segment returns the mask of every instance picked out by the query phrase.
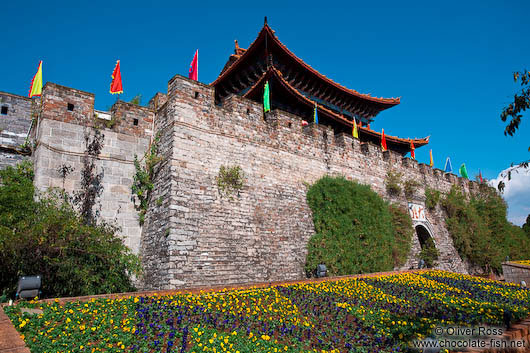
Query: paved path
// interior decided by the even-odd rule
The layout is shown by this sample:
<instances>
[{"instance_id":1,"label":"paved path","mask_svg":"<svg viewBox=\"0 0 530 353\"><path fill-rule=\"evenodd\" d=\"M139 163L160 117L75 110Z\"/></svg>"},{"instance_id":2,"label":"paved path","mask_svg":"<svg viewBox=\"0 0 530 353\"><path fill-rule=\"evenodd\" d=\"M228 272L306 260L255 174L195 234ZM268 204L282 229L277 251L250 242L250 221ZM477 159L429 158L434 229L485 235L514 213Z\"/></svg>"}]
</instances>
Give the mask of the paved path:
<instances>
[{"instance_id":1,"label":"paved path","mask_svg":"<svg viewBox=\"0 0 530 353\"><path fill-rule=\"evenodd\" d=\"M0 307L0 353L30 353L30 351L25 345L24 341L20 337L14 326L12 324L10 320L4 312L3 307Z\"/></svg>"}]
</instances>

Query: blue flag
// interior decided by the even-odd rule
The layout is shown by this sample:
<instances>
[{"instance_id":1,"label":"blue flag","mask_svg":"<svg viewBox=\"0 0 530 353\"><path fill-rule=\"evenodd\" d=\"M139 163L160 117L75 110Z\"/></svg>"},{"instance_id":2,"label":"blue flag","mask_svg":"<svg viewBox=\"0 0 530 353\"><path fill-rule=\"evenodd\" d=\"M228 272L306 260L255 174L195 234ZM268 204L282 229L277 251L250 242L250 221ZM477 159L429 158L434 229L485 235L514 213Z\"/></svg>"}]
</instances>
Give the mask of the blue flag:
<instances>
[{"instance_id":1,"label":"blue flag","mask_svg":"<svg viewBox=\"0 0 530 353\"><path fill-rule=\"evenodd\" d=\"M445 168L445 172L448 173L452 173L452 168L451 164L450 159L448 156L446 161Z\"/></svg>"},{"instance_id":2,"label":"blue flag","mask_svg":"<svg viewBox=\"0 0 530 353\"><path fill-rule=\"evenodd\" d=\"M317 124L318 124L318 118L317 109L317 105L315 102L314 113L314 123Z\"/></svg>"}]
</instances>

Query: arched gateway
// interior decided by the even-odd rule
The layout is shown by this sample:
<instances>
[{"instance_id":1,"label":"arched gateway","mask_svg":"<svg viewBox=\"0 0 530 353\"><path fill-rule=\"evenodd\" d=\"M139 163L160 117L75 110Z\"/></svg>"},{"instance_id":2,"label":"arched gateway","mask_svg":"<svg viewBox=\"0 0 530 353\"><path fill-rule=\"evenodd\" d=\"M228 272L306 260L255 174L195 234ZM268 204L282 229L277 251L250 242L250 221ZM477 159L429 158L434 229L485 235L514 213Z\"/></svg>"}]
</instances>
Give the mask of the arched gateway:
<instances>
[{"instance_id":1,"label":"arched gateway","mask_svg":"<svg viewBox=\"0 0 530 353\"><path fill-rule=\"evenodd\" d=\"M416 251L419 259L418 267L422 267L431 267L434 265L434 261L438 259L438 252L431 225L427 220L423 221L417 221L413 223L419 246Z\"/></svg>"},{"instance_id":2,"label":"arched gateway","mask_svg":"<svg viewBox=\"0 0 530 353\"><path fill-rule=\"evenodd\" d=\"M421 249L424 249L427 244L428 244L430 240L436 245L436 243L433 236L432 235L432 230L430 230L430 226L427 221L425 222L419 222L414 225L415 232L421 247Z\"/></svg>"}]
</instances>

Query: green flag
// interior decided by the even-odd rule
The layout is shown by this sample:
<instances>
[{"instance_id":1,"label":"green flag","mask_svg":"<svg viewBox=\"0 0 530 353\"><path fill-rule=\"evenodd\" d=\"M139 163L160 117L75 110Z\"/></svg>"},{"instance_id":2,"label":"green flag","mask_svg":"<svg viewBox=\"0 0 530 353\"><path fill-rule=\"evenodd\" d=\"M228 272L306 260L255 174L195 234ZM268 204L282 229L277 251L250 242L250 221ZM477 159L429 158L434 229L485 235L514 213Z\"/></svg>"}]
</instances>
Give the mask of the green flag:
<instances>
[{"instance_id":1,"label":"green flag","mask_svg":"<svg viewBox=\"0 0 530 353\"><path fill-rule=\"evenodd\" d=\"M465 178L468 179L469 179L468 176L465 164L464 162L460 167L459 170L460 175Z\"/></svg>"},{"instance_id":2,"label":"green flag","mask_svg":"<svg viewBox=\"0 0 530 353\"><path fill-rule=\"evenodd\" d=\"M264 88L264 96L263 101L264 111L265 113L270 111L270 94L268 81L266 81Z\"/></svg>"}]
</instances>

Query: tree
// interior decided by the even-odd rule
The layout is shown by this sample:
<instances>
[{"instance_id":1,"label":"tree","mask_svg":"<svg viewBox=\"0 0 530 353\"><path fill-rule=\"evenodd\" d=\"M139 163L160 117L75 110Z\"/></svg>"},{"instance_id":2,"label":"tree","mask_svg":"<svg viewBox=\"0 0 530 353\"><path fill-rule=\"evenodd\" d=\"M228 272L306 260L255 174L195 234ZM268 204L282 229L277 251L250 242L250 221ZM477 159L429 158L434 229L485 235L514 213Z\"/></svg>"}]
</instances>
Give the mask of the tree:
<instances>
[{"instance_id":1,"label":"tree","mask_svg":"<svg viewBox=\"0 0 530 353\"><path fill-rule=\"evenodd\" d=\"M28 161L23 161L15 166L0 170L0 228L3 226L15 231L17 226L23 226L24 215L33 213L35 210L35 205L33 202L34 193L33 178L34 176L32 164Z\"/></svg>"},{"instance_id":2,"label":"tree","mask_svg":"<svg viewBox=\"0 0 530 353\"><path fill-rule=\"evenodd\" d=\"M507 219L507 205L495 190L487 187L479 189L478 193L467 195L460 186L453 185L449 193L445 195L441 202L442 208L445 212L445 222L452 239L453 243L461 258L466 260L474 266L482 268L485 273L489 273L490 268L499 273L503 270L501 265L507 255L511 259L526 259L530 251L530 240L521 228L510 223Z\"/></svg>"},{"instance_id":3,"label":"tree","mask_svg":"<svg viewBox=\"0 0 530 353\"><path fill-rule=\"evenodd\" d=\"M522 228L529 237L530 237L530 214L529 214L526 219L526 222L527 223L523 224Z\"/></svg>"},{"instance_id":4,"label":"tree","mask_svg":"<svg viewBox=\"0 0 530 353\"><path fill-rule=\"evenodd\" d=\"M41 193L35 198L36 191L32 182L33 170L29 161L0 171L0 297L13 297L19 276L26 275L41 274L43 279L42 290L44 297L72 296L122 292L135 290L130 275L139 275L141 269L138 257L130 252L121 239L116 235L117 227L104 222L86 224L84 216L63 195L51 192Z\"/></svg>"},{"instance_id":5,"label":"tree","mask_svg":"<svg viewBox=\"0 0 530 353\"><path fill-rule=\"evenodd\" d=\"M503 122L505 122L510 119L508 124L505 129L504 134L507 135L513 136L519 127L524 112L528 109L530 109L530 72L525 70L513 73L514 81L516 82L520 81L522 89L514 95L514 100L508 106L504 107L500 117ZM530 159L529 159L516 164L513 162L510 168L501 174L502 177L511 180L511 173L521 168L528 168L530 163ZM505 185L504 180L501 180L498 185L499 191L503 192ZM530 152L530 147L528 147L528 151Z\"/></svg>"},{"instance_id":6,"label":"tree","mask_svg":"<svg viewBox=\"0 0 530 353\"><path fill-rule=\"evenodd\" d=\"M526 70L513 73L515 83L520 79L522 88L520 92L516 93L514 97L514 101L504 108L501 114L501 118L504 123L509 118L511 119L505 129L504 134L507 135L513 136L520 124L523 112L530 108L530 72Z\"/></svg>"}]
</instances>

